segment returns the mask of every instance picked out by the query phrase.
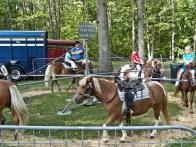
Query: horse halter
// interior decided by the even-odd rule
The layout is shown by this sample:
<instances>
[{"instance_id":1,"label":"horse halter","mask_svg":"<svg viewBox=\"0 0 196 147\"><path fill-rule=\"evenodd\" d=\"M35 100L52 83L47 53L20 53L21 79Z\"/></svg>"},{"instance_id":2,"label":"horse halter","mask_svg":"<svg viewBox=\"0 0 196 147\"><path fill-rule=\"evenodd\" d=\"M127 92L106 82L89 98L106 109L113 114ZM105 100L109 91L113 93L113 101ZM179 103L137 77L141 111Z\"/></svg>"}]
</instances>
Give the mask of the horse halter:
<instances>
[{"instance_id":1,"label":"horse halter","mask_svg":"<svg viewBox=\"0 0 196 147\"><path fill-rule=\"evenodd\" d=\"M92 83L89 83L83 87L87 88L86 89L83 93L77 93L78 95L83 96L86 98L93 98L92 93Z\"/></svg>"},{"instance_id":2,"label":"horse halter","mask_svg":"<svg viewBox=\"0 0 196 147\"><path fill-rule=\"evenodd\" d=\"M160 69L162 68L159 69L157 66L159 65L155 64L151 66L153 67L151 68L146 68L145 66L145 72L147 72L150 76L151 74L151 78L153 75L155 77L159 77L159 78L164 76L165 74L165 72L163 72L161 73Z\"/></svg>"},{"instance_id":3,"label":"horse halter","mask_svg":"<svg viewBox=\"0 0 196 147\"><path fill-rule=\"evenodd\" d=\"M160 69L159 70L156 64L152 70L152 74L156 75L154 76L163 77L165 74L165 72L162 72L162 75Z\"/></svg>"}]
</instances>

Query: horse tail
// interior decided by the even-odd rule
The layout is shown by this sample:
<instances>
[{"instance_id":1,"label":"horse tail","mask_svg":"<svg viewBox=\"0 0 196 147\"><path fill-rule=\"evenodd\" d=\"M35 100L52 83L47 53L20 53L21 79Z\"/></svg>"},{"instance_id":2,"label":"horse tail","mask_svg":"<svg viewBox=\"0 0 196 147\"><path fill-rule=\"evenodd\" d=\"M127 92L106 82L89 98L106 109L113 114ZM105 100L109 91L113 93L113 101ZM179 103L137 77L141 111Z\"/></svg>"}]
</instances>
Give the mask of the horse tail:
<instances>
[{"instance_id":1,"label":"horse tail","mask_svg":"<svg viewBox=\"0 0 196 147\"><path fill-rule=\"evenodd\" d=\"M10 92L11 96L11 110L13 114L14 112L17 116L19 121L19 125L24 125L28 124L29 120L29 117L26 105L20 93L15 85L13 85L9 87Z\"/></svg>"},{"instance_id":2,"label":"horse tail","mask_svg":"<svg viewBox=\"0 0 196 147\"><path fill-rule=\"evenodd\" d=\"M50 78L51 71L50 68L51 70L51 65L49 64L46 69L45 74L45 78L44 79L45 83L45 87L48 87Z\"/></svg>"},{"instance_id":3,"label":"horse tail","mask_svg":"<svg viewBox=\"0 0 196 147\"><path fill-rule=\"evenodd\" d=\"M168 97L166 92L163 104L162 112L165 119L167 125L170 125L170 120L168 112Z\"/></svg>"}]
</instances>

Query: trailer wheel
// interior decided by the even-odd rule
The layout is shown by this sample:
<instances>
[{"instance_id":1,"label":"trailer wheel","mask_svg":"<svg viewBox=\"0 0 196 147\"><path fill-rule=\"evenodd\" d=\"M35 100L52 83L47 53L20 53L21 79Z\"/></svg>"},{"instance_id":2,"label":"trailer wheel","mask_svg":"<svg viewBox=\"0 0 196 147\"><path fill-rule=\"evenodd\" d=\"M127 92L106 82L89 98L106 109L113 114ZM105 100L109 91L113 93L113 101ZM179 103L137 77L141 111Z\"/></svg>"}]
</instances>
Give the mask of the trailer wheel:
<instances>
[{"instance_id":1,"label":"trailer wheel","mask_svg":"<svg viewBox=\"0 0 196 147\"><path fill-rule=\"evenodd\" d=\"M22 76L20 76L24 74L24 70L21 68L17 66L13 66L12 65L11 70L12 75L11 75L13 80L16 81L18 81L22 79Z\"/></svg>"}]
</instances>

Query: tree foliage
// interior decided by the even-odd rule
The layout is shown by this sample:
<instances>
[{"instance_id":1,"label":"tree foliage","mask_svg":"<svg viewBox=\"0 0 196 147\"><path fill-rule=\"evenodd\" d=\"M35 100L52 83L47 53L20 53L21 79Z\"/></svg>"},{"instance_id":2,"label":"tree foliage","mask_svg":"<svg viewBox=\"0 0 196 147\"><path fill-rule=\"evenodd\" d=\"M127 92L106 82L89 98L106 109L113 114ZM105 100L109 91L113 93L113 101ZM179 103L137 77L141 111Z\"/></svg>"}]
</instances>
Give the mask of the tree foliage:
<instances>
[{"instance_id":1,"label":"tree foliage","mask_svg":"<svg viewBox=\"0 0 196 147\"><path fill-rule=\"evenodd\" d=\"M94 23L97 31L97 25L95 20L96 12L96 0L3 0L0 4L0 30L47 30L50 38L72 39L79 40L78 35L78 24L84 21ZM148 52L147 48L153 49L154 58L155 57L159 58L161 54L163 58L169 58L171 47L171 27L174 25L174 32L175 38L174 42L175 54L175 58L180 52L180 55L187 44L193 45L194 39L193 41L194 32L196 28L196 19L195 15L196 9L196 0L173 0L174 4L174 17L171 13L171 0L144 0L144 46L146 57L147 57ZM132 32L132 23L134 17L135 23L135 40L137 43L137 29L138 25L137 23L138 19L137 12L137 1L131 2L128 0L107 0L108 6L108 13L110 13L111 24L110 35L112 44L111 49L112 54L128 58L132 50L133 39ZM89 40L89 56L94 57L99 57L98 48L98 36L96 38ZM172 19L174 19L174 24L172 23Z\"/></svg>"}]
</instances>

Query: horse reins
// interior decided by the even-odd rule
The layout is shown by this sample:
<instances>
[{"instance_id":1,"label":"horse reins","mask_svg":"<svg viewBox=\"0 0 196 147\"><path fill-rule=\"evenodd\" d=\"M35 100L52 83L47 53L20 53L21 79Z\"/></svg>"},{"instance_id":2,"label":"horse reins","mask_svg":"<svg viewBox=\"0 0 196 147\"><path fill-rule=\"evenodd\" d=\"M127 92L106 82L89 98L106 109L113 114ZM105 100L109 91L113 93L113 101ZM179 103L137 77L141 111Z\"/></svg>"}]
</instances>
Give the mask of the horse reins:
<instances>
[{"instance_id":1,"label":"horse reins","mask_svg":"<svg viewBox=\"0 0 196 147\"><path fill-rule=\"evenodd\" d=\"M77 93L80 95L86 97L93 98L92 91L92 87L93 89L92 84L93 83L88 83L87 85L87 89L86 89L85 93ZM108 103L112 101L114 99L117 92L117 89L115 94L114 97L107 101L101 101L101 100L97 98L100 102L104 103ZM88 90L90 92L86 93Z\"/></svg>"},{"instance_id":2,"label":"horse reins","mask_svg":"<svg viewBox=\"0 0 196 147\"><path fill-rule=\"evenodd\" d=\"M158 73L156 73L161 71L158 71L158 69L157 69L157 65L154 66L152 64L153 68L152 69L149 69L149 68L145 68L145 71L147 71L149 74L151 74L151 77L154 74L155 76L163 77L165 75L164 73L161 75ZM156 71L157 71L157 72Z\"/></svg>"}]
</instances>

